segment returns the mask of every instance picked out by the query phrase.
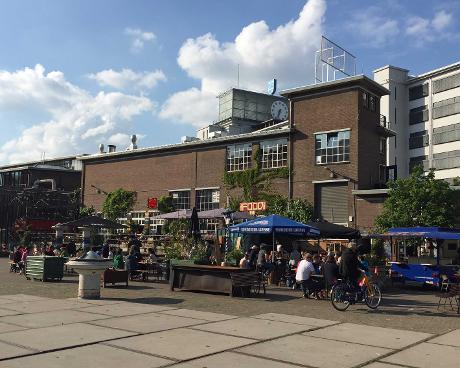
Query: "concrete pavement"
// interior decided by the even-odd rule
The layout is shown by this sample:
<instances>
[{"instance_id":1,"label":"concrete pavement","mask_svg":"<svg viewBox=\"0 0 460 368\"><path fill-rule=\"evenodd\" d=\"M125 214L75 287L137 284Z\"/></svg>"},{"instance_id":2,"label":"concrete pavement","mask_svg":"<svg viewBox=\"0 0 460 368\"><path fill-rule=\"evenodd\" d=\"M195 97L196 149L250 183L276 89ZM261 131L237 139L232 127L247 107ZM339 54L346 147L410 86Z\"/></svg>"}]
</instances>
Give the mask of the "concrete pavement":
<instances>
[{"instance_id":1,"label":"concrete pavement","mask_svg":"<svg viewBox=\"0 0 460 368\"><path fill-rule=\"evenodd\" d=\"M57 299L18 294L0 295L0 357L0 367L83 367L88 368L127 365L131 368L160 367L194 368L213 367L289 368L294 367L364 367L375 368L440 366L444 368L457 367L460 354L460 329L439 333L416 332L401 328L386 328L326 319L298 316L281 313L266 313L249 316L241 316L203 311L171 306L138 303L111 299L85 302L74 299Z\"/></svg>"}]
</instances>

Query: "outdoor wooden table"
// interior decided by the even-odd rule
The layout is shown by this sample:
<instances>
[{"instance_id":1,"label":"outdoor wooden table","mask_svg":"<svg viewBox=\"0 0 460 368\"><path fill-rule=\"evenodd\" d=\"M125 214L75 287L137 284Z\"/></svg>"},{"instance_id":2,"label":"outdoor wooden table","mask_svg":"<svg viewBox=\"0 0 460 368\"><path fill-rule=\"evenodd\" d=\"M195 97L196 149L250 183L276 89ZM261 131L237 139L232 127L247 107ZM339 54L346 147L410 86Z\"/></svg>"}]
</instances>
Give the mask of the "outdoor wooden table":
<instances>
[{"instance_id":1,"label":"outdoor wooden table","mask_svg":"<svg viewBox=\"0 0 460 368\"><path fill-rule=\"evenodd\" d=\"M251 272L251 270L234 267L228 267L204 265L171 265L170 284L171 292L176 288L197 291L218 292L233 295L233 287L231 278L231 274L238 273Z\"/></svg>"}]
</instances>

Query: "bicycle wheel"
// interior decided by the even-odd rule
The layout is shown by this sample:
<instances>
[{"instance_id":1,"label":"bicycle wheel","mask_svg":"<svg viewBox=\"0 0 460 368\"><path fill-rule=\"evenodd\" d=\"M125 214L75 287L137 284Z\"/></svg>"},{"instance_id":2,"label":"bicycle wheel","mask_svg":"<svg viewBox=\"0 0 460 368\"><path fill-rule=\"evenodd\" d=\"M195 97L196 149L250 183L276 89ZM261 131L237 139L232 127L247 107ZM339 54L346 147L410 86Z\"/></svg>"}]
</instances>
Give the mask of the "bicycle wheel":
<instances>
[{"instance_id":1,"label":"bicycle wheel","mask_svg":"<svg viewBox=\"0 0 460 368\"><path fill-rule=\"evenodd\" d=\"M334 308L339 311L344 311L348 308L350 304L346 297L346 285L340 284L339 284L333 287L331 291L331 302Z\"/></svg>"},{"instance_id":2,"label":"bicycle wheel","mask_svg":"<svg viewBox=\"0 0 460 368\"><path fill-rule=\"evenodd\" d=\"M376 284L370 284L365 290L364 300L366 305L370 308L372 309L376 309L380 304L381 300L381 292L379 286Z\"/></svg>"},{"instance_id":3,"label":"bicycle wheel","mask_svg":"<svg viewBox=\"0 0 460 368\"><path fill-rule=\"evenodd\" d=\"M255 296L256 294L256 296L260 294L261 286L261 284L259 283L253 283L251 286L251 291Z\"/></svg>"}]
</instances>

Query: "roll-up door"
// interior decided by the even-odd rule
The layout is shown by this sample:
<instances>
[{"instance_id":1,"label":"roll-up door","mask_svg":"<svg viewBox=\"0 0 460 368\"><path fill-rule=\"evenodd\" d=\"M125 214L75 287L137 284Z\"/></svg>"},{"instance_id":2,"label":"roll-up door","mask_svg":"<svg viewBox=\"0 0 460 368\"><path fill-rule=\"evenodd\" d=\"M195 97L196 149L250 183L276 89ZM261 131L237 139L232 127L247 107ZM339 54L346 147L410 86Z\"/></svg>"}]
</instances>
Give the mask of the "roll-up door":
<instances>
[{"instance_id":1,"label":"roll-up door","mask_svg":"<svg viewBox=\"0 0 460 368\"><path fill-rule=\"evenodd\" d=\"M315 206L318 217L329 222L339 224L348 224L348 183L328 183L326 184L316 184Z\"/></svg>"}]
</instances>

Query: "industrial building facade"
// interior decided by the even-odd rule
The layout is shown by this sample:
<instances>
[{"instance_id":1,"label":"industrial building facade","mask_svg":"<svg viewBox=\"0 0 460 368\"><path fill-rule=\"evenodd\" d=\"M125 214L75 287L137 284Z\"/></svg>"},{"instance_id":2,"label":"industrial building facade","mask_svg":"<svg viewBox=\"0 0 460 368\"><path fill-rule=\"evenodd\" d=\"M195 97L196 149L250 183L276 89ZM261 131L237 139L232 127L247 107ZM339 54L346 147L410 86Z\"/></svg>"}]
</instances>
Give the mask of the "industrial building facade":
<instances>
[{"instance_id":1,"label":"industrial building facade","mask_svg":"<svg viewBox=\"0 0 460 368\"><path fill-rule=\"evenodd\" d=\"M387 89L363 75L332 82L297 88L281 92L282 97L266 95L266 105L271 108L272 119L261 121L252 118L250 131L242 134L232 134L233 124L244 125L248 123L247 114L232 122L232 116L226 117L226 121L212 125L212 129L201 129L198 139L185 138L181 144L83 156L82 189L84 205L101 209L106 194L118 188L137 192L136 211L146 211L148 198L170 195L173 199L177 209L196 208L202 210L227 207L228 198L238 198L241 194L240 189L228 190L224 182L224 173L249 170L257 164L264 170L285 168L289 175L273 178L270 191L291 198L303 198L314 204L316 218L363 229L370 229L373 225L373 219L384 198L379 191L385 183L387 177L386 158L386 139L394 134L387 126L379 111L380 98L388 93ZM267 109L263 106L263 94L258 95L263 117ZM242 106L251 106L250 102L243 102Z\"/></svg>"},{"instance_id":2,"label":"industrial building facade","mask_svg":"<svg viewBox=\"0 0 460 368\"><path fill-rule=\"evenodd\" d=\"M408 70L392 66L385 66L374 71L374 80L390 90L390 95L382 97L381 106L381 112L391 123L391 129L397 133L396 138L388 140L387 159L389 165L396 165L399 178L407 176L415 165L423 165L424 170L435 169L436 178L446 180L452 184L458 185L457 181L460 176L460 62L416 76L410 76Z\"/></svg>"}]
</instances>

